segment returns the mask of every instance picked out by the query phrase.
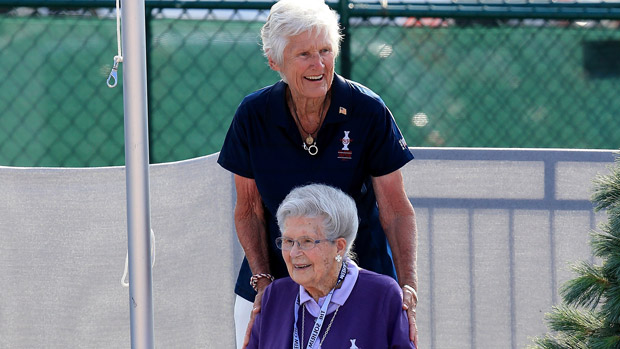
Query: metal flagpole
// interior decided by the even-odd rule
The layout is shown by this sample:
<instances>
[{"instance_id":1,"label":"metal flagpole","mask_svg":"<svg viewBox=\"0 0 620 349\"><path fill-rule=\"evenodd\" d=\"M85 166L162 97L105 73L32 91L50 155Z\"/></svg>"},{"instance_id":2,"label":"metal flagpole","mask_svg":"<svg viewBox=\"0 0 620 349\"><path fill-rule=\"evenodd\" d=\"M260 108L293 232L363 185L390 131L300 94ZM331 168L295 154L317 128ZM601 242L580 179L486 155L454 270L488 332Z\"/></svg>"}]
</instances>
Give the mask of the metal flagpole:
<instances>
[{"instance_id":1,"label":"metal flagpole","mask_svg":"<svg viewBox=\"0 0 620 349\"><path fill-rule=\"evenodd\" d=\"M128 251L129 290L131 333L131 348L154 348L154 329L150 235L149 163L147 107L145 19L145 0L123 0L122 7L123 85L125 136L126 189L127 203Z\"/></svg>"}]
</instances>

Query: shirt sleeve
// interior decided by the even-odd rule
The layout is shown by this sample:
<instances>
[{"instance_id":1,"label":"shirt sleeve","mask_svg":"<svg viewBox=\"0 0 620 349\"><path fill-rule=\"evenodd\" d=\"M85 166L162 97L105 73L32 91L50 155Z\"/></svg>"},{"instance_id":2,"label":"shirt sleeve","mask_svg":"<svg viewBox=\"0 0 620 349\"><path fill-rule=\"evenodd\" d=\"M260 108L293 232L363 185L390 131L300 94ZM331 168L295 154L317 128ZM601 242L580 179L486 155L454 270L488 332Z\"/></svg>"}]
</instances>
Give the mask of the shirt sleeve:
<instances>
[{"instance_id":1,"label":"shirt sleeve","mask_svg":"<svg viewBox=\"0 0 620 349\"><path fill-rule=\"evenodd\" d=\"M370 138L368 162L368 169L371 176L376 177L388 174L400 168L413 159L413 157L401 132L397 125L391 112L382 102L381 106L377 113L373 127L374 131Z\"/></svg>"},{"instance_id":2,"label":"shirt sleeve","mask_svg":"<svg viewBox=\"0 0 620 349\"><path fill-rule=\"evenodd\" d=\"M260 340L261 327L263 319L262 315L267 307L268 307L270 295L273 283L268 285L265 290L261 302L262 306L262 310L255 317L254 323L252 327L251 333L248 345L246 348L259 348Z\"/></svg>"},{"instance_id":3,"label":"shirt sleeve","mask_svg":"<svg viewBox=\"0 0 620 349\"><path fill-rule=\"evenodd\" d=\"M248 121L249 117L247 109L244 102L242 102L236 112L226 136L225 140L217 161L223 168L238 175L248 178L254 178L250 158L249 136L248 131Z\"/></svg>"},{"instance_id":4,"label":"shirt sleeve","mask_svg":"<svg viewBox=\"0 0 620 349\"><path fill-rule=\"evenodd\" d=\"M252 349L260 347L259 346L259 336L261 324L261 320L260 313L256 315L254 324L253 325L250 337L248 344L246 348L248 349Z\"/></svg>"}]
</instances>

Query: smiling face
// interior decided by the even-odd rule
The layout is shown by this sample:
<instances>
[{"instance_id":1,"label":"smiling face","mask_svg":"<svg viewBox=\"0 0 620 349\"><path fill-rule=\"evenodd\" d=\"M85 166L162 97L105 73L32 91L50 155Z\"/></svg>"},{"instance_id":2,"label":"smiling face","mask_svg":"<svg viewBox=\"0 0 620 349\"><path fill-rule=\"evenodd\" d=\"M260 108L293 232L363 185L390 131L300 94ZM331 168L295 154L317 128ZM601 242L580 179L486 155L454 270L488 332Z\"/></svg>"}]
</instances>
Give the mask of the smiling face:
<instances>
[{"instance_id":1,"label":"smiling face","mask_svg":"<svg viewBox=\"0 0 620 349\"><path fill-rule=\"evenodd\" d=\"M341 263L337 262L335 258L337 254L343 255L346 244L346 240L342 238L338 238L334 242L324 241L316 244L314 248L307 250L300 250L297 244L289 251L281 251L290 276L297 283L303 286L313 298L317 299L326 295L335 285L341 267ZM295 240L300 240L306 237L315 240L320 240L325 239L325 235L323 231L323 217L317 217L311 218L307 217L290 217L285 220L283 237Z\"/></svg>"},{"instance_id":2,"label":"smiling face","mask_svg":"<svg viewBox=\"0 0 620 349\"><path fill-rule=\"evenodd\" d=\"M326 95L330 88L334 77L334 70L335 56L331 42L326 35L318 35L313 31L307 31L298 35L290 37L288 43L283 52L283 61L277 64L270 56L269 64L272 69L281 73L289 86L291 92L295 98L322 98Z\"/></svg>"}]
</instances>

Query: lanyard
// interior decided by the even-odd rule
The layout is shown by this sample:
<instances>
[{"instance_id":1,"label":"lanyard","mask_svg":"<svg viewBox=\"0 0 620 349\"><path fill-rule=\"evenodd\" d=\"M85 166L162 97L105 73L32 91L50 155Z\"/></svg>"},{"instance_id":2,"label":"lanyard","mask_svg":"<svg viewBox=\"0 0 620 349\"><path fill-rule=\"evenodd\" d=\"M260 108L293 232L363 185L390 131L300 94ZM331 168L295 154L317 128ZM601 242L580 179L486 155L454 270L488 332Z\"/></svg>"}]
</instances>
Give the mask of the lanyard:
<instances>
[{"instance_id":1,"label":"lanyard","mask_svg":"<svg viewBox=\"0 0 620 349\"><path fill-rule=\"evenodd\" d=\"M320 331L322 327L327 311L329 305L335 289L332 289L328 294L325 299L320 311L319 315L316 320L314 325L306 348L311 349L315 347L316 340L319 336ZM294 311L294 319L295 317L293 336L293 349L300 349L300 339L298 333L297 325L298 319L298 315L300 307L300 297L298 293L296 300ZM343 261L341 269L336 285L340 284L344 279L347 273L347 268L346 261Z\"/></svg>"}]
</instances>

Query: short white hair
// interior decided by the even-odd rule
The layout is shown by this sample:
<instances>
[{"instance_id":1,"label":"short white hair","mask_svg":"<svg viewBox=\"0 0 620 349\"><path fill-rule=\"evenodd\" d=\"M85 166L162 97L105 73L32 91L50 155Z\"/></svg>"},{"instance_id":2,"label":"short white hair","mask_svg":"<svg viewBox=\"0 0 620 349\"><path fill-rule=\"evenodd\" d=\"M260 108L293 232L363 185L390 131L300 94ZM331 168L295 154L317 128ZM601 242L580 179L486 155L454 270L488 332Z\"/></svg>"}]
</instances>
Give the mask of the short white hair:
<instances>
[{"instance_id":1,"label":"short white hair","mask_svg":"<svg viewBox=\"0 0 620 349\"><path fill-rule=\"evenodd\" d=\"M359 223L356 204L351 197L339 189L323 184L312 184L295 188L288 194L280 205L276 214L279 227L283 233L286 219L290 217L306 217L310 218L323 217L322 221L325 238L331 241L341 238L346 239L346 248L345 255L352 259L356 258L351 250L354 241L356 237Z\"/></svg>"},{"instance_id":2,"label":"short white hair","mask_svg":"<svg viewBox=\"0 0 620 349\"><path fill-rule=\"evenodd\" d=\"M336 12L330 9L324 0L280 0L272 6L266 22L261 29L261 38L264 55L279 64L283 63L284 50L288 42L290 37L295 36L310 31L320 35L325 35L331 43L335 58L338 55L342 38L338 21L338 16Z\"/></svg>"}]
</instances>

